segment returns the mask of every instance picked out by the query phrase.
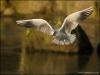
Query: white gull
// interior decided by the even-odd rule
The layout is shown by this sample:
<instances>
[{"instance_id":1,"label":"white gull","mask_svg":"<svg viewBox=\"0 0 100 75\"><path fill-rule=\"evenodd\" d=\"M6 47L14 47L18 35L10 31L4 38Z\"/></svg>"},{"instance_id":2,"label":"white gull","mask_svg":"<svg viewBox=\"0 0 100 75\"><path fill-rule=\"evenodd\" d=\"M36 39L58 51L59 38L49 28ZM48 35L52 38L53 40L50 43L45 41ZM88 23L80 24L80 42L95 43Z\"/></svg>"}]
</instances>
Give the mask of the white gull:
<instances>
[{"instance_id":1,"label":"white gull","mask_svg":"<svg viewBox=\"0 0 100 75\"><path fill-rule=\"evenodd\" d=\"M34 19L24 20L20 20L16 21L18 25L19 23L20 25L25 27L28 28L32 28L42 32L44 32L48 34L53 36L54 38L53 39L53 43L61 45L67 45L71 44L75 41L76 37L76 35L71 33L73 29L74 30L79 24L79 23L86 19L88 16L92 14L93 10L92 6L91 8L90 6L89 8L79 11L76 12L71 14L72 15L67 16L64 21L62 25L59 29L54 29L46 20L42 19Z\"/></svg>"}]
</instances>

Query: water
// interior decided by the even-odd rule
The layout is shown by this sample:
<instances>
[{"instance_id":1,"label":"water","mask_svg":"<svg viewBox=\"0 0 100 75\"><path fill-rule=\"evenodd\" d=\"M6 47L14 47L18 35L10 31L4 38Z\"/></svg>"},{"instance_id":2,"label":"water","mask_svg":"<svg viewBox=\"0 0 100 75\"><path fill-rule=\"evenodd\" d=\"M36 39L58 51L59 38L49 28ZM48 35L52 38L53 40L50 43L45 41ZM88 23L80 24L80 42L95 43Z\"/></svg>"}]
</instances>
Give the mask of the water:
<instances>
[{"instance_id":1,"label":"water","mask_svg":"<svg viewBox=\"0 0 100 75\"><path fill-rule=\"evenodd\" d=\"M72 73L74 74L80 72L99 72L99 60L96 54L97 53L93 53L93 54L89 56L89 54L85 54L81 55L74 53L76 54L72 53L72 54L50 52L40 51L36 51L31 53L27 52L24 56L21 56L22 53L21 52L11 53L2 53L0 57L1 57L1 63L0 61L1 65L1 73L5 73L9 74L10 72L10 74L17 73L32 74L67 74ZM21 60L21 58L24 58L24 60ZM23 65L20 64L23 62Z\"/></svg>"},{"instance_id":2,"label":"water","mask_svg":"<svg viewBox=\"0 0 100 75\"><path fill-rule=\"evenodd\" d=\"M32 75L41 74L66 74L64 75L72 74L76 74L76 75L80 73L81 74L88 72L93 72L90 74L96 74L98 75L99 69L99 60L98 56L97 51L94 47L94 49L88 47L88 49L85 45L81 47L85 47L86 48L80 48L78 53L73 53L57 52L45 50L36 50L32 48L31 47L29 51L28 49L30 48L23 49L22 46L21 39L23 31L23 29L21 29L16 25L15 24L15 20L11 18L5 18L1 20L2 22L1 27L1 38L0 60L0 74L29 74L27 75L34 74Z\"/></svg>"}]
</instances>

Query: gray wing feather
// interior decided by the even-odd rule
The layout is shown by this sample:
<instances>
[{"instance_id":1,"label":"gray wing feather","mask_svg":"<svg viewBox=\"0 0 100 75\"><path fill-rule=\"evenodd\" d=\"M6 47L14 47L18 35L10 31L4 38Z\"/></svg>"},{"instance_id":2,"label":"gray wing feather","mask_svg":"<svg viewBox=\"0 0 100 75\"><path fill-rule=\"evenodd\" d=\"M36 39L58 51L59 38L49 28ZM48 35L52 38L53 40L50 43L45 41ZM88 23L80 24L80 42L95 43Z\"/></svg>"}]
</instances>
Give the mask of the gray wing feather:
<instances>
[{"instance_id":1,"label":"gray wing feather","mask_svg":"<svg viewBox=\"0 0 100 75\"><path fill-rule=\"evenodd\" d=\"M51 26L46 20L40 19L32 19L28 20L22 20L16 21L18 25L19 23L20 25L25 27L28 28L33 28L39 31L47 33L51 35L52 35L52 34L54 30Z\"/></svg>"},{"instance_id":2,"label":"gray wing feather","mask_svg":"<svg viewBox=\"0 0 100 75\"><path fill-rule=\"evenodd\" d=\"M72 30L76 28L81 21L85 20L88 16L92 14L93 10L93 8L91 7L86 9L73 13L67 17L65 19L60 29L58 30L67 32L71 33Z\"/></svg>"}]
</instances>

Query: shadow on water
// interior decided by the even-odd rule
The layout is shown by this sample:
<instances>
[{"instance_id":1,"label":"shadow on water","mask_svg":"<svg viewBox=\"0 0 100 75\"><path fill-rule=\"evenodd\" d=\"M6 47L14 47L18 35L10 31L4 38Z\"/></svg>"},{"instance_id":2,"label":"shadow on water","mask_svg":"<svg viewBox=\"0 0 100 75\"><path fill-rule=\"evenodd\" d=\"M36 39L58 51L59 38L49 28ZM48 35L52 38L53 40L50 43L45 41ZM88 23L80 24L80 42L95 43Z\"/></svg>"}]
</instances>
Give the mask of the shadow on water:
<instances>
[{"instance_id":1,"label":"shadow on water","mask_svg":"<svg viewBox=\"0 0 100 75\"><path fill-rule=\"evenodd\" d=\"M79 42L79 48L78 57L78 61L79 71L82 71L84 69L88 62L93 52L93 47L89 40L88 36L87 35L83 29L79 26L78 26L76 30L78 31L76 32Z\"/></svg>"}]
</instances>

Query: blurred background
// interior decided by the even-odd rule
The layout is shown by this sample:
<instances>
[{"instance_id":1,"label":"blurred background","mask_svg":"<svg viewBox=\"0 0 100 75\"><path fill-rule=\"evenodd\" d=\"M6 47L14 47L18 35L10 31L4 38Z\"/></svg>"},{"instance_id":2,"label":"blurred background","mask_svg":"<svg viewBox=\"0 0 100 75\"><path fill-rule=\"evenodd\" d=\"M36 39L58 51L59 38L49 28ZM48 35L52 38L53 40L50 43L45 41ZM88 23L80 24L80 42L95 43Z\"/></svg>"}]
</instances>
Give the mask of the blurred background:
<instances>
[{"instance_id":1,"label":"blurred background","mask_svg":"<svg viewBox=\"0 0 100 75\"><path fill-rule=\"evenodd\" d=\"M100 33L99 35L100 29L100 23L99 25L100 18L99 20L100 14L100 2L95 0L93 1L61 1L53 0L55 1L48 0L42 1L26 0L28 1L22 0L0 0L0 48L0 74L34 74L67 74L71 73L76 74L79 72L92 72L96 74L98 74L99 70L99 54L98 56L99 49L96 48L99 47L100 41ZM75 31L73 31L77 36L77 40L73 44L66 46L60 46L53 44L52 43L52 37L47 35L40 32L38 32L30 28L30 29L23 28L16 24L16 21L19 20L25 19L40 18L47 20L53 27L59 28L63 22L66 16L74 12L90 7L91 5L94 9L94 10L93 14L80 24Z\"/></svg>"}]
</instances>

